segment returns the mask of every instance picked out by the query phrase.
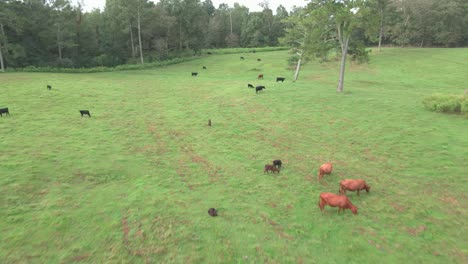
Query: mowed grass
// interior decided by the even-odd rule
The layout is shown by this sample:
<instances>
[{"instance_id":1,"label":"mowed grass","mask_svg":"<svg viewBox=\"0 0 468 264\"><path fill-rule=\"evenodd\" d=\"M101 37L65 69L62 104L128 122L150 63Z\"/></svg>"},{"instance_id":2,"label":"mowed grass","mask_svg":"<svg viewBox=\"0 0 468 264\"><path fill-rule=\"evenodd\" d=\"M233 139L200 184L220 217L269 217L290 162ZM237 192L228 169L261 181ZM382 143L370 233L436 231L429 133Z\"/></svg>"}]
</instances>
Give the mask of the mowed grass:
<instances>
[{"instance_id":1,"label":"mowed grass","mask_svg":"<svg viewBox=\"0 0 468 264\"><path fill-rule=\"evenodd\" d=\"M468 263L467 231L468 121L461 116L440 114L424 110L421 99L432 93L461 94L467 87L468 49L384 49L381 54L374 53L368 65L348 64L344 95L335 92L339 64L333 62L326 64L309 63L302 70L298 83L291 82L293 72L286 64L288 53L284 51L249 54L212 55L191 62L151 70L90 74L0 73L0 107L9 107L11 115L0 119L0 263L397 263ZM349 210L340 214L329 206L323 215L317 205L320 192L337 192L339 180L347 178L363 178L372 186L370 194L347 193L360 212L355 217ZM274 159L282 159L284 168L279 175L263 174L263 166ZM317 168L326 161L334 162L334 172L317 183ZM266 86L267 90L257 95L246 83ZM219 208L219 217L211 218L206 211L211 207ZM92 118L80 117L78 110L90 109ZM274 83L276 76L287 77L285 83ZM255 80L259 73L265 74L265 80ZM189 76L192 71L200 72L196 79ZM50 92L46 88L47 83L54 87ZM213 127L207 127L208 119L212 120Z\"/></svg>"}]
</instances>

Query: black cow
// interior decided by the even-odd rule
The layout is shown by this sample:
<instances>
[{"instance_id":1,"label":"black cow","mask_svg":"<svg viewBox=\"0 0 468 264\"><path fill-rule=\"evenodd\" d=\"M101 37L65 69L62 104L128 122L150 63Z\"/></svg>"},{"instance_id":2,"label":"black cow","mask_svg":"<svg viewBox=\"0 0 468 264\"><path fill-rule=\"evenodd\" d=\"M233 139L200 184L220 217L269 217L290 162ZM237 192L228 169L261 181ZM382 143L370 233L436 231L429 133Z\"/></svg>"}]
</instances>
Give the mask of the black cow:
<instances>
[{"instance_id":1,"label":"black cow","mask_svg":"<svg viewBox=\"0 0 468 264\"><path fill-rule=\"evenodd\" d=\"M266 87L265 86L256 86L256 93L259 93L257 92L264 90L262 89L266 89Z\"/></svg>"},{"instance_id":2,"label":"black cow","mask_svg":"<svg viewBox=\"0 0 468 264\"><path fill-rule=\"evenodd\" d=\"M79 110L79 111L81 115L82 118L84 115L89 115L87 116L91 117L89 110Z\"/></svg>"},{"instance_id":3,"label":"black cow","mask_svg":"<svg viewBox=\"0 0 468 264\"><path fill-rule=\"evenodd\" d=\"M217 210L215 208L211 208L208 210L208 214L213 217L218 216Z\"/></svg>"},{"instance_id":4,"label":"black cow","mask_svg":"<svg viewBox=\"0 0 468 264\"><path fill-rule=\"evenodd\" d=\"M7 108L0 108L0 117L4 116L2 115L4 114L6 114L11 115L9 113L9 109Z\"/></svg>"},{"instance_id":5,"label":"black cow","mask_svg":"<svg viewBox=\"0 0 468 264\"><path fill-rule=\"evenodd\" d=\"M278 168L281 168L282 165L282 161L280 160L274 160L273 163L274 166Z\"/></svg>"},{"instance_id":6,"label":"black cow","mask_svg":"<svg viewBox=\"0 0 468 264\"><path fill-rule=\"evenodd\" d=\"M191 75L196 77L198 74L198 72L192 72Z\"/></svg>"},{"instance_id":7,"label":"black cow","mask_svg":"<svg viewBox=\"0 0 468 264\"><path fill-rule=\"evenodd\" d=\"M203 70L206 70L208 68L205 66L203 66Z\"/></svg>"},{"instance_id":8,"label":"black cow","mask_svg":"<svg viewBox=\"0 0 468 264\"><path fill-rule=\"evenodd\" d=\"M47 85L47 89L50 90L52 89L52 86L51 85Z\"/></svg>"},{"instance_id":9,"label":"black cow","mask_svg":"<svg viewBox=\"0 0 468 264\"><path fill-rule=\"evenodd\" d=\"M212 52L207 52L208 55L212 55Z\"/></svg>"},{"instance_id":10,"label":"black cow","mask_svg":"<svg viewBox=\"0 0 468 264\"><path fill-rule=\"evenodd\" d=\"M262 60L259 58L256 60L259 62Z\"/></svg>"},{"instance_id":11,"label":"black cow","mask_svg":"<svg viewBox=\"0 0 468 264\"><path fill-rule=\"evenodd\" d=\"M246 59L245 58L241 56L240 59L242 60Z\"/></svg>"},{"instance_id":12,"label":"black cow","mask_svg":"<svg viewBox=\"0 0 468 264\"><path fill-rule=\"evenodd\" d=\"M253 88L255 87L251 84L248 84L248 88Z\"/></svg>"},{"instance_id":13,"label":"black cow","mask_svg":"<svg viewBox=\"0 0 468 264\"><path fill-rule=\"evenodd\" d=\"M284 82L285 78L283 77L277 77L276 80L276 82L280 82L278 81Z\"/></svg>"}]
</instances>

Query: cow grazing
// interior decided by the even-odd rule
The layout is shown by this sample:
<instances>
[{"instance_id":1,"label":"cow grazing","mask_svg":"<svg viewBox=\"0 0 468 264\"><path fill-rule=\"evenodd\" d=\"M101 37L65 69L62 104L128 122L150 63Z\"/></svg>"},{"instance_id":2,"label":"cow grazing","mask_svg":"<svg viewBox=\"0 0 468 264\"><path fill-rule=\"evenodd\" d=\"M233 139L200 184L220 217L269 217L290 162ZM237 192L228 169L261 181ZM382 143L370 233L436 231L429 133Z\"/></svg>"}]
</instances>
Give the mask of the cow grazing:
<instances>
[{"instance_id":1,"label":"cow grazing","mask_svg":"<svg viewBox=\"0 0 468 264\"><path fill-rule=\"evenodd\" d=\"M273 165L277 168L281 169L282 163L282 161L280 160L274 160L273 163Z\"/></svg>"},{"instance_id":2,"label":"cow grazing","mask_svg":"<svg viewBox=\"0 0 468 264\"><path fill-rule=\"evenodd\" d=\"M321 193L319 199L319 204L318 202L319 207L322 212L323 213L325 205L329 205L331 207L338 207L338 212L339 214L341 210L350 209L354 215L358 213L357 209L359 209L351 203L347 196L343 195L339 195L331 193L325 192L327 193Z\"/></svg>"},{"instance_id":3,"label":"cow grazing","mask_svg":"<svg viewBox=\"0 0 468 264\"><path fill-rule=\"evenodd\" d=\"M47 85L47 89L50 90L52 89L52 86L51 85Z\"/></svg>"},{"instance_id":4,"label":"cow grazing","mask_svg":"<svg viewBox=\"0 0 468 264\"><path fill-rule=\"evenodd\" d=\"M192 78L194 75L196 77L198 74L198 72L192 72L191 74Z\"/></svg>"},{"instance_id":5,"label":"cow grazing","mask_svg":"<svg viewBox=\"0 0 468 264\"><path fill-rule=\"evenodd\" d=\"M255 87L251 84L248 84L248 88L253 88Z\"/></svg>"},{"instance_id":6,"label":"cow grazing","mask_svg":"<svg viewBox=\"0 0 468 264\"><path fill-rule=\"evenodd\" d=\"M242 56L239 58L242 60L246 59Z\"/></svg>"},{"instance_id":7,"label":"cow grazing","mask_svg":"<svg viewBox=\"0 0 468 264\"><path fill-rule=\"evenodd\" d=\"M218 216L217 210L215 208L211 208L208 210L208 214L213 217Z\"/></svg>"},{"instance_id":8,"label":"cow grazing","mask_svg":"<svg viewBox=\"0 0 468 264\"><path fill-rule=\"evenodd\" d=\"M283 77L277 77L276 80L276 82L280 82L278 81L284 82L285 78Z\"/></svg>"},{"instance_id":9,"label":"cow grazing","mask_svg":"<svg viewBox=\"0 0 468 264\"><path fill-rule=\"evenodd\" d=\"M266 89L266 87L264 86L256 86L255 90L256 88L256 93L259 93L257 92L264 90L262 89Z\"/></svg>"},{"instance_id":10,"label":"cow grazing","mask_svg":"<svg viewBox=\"0 0 468 264\"><path fill-rule=\"evenodd\" d=\"M346 194L346 191L357 191L357 195L359 196L361 190L366 190L367 193L369 193L370 189L370 187L364 180L360 179L346 179L340 181L340 188L339 190L340 194Z\"/></svg>"},{"instance_id":11,"label":"cow grazing","mask_svg":"<svg viewBox=\"0 0 468 264\"><path fill-rule=\"evenodd\" d=\"M2 115L5 114L10 115L9 110L8 108L0 108L0 117L4 116Z\"/></svg>"},{"instance_id":12,"label":"cow grazing","mask_svg":"<svg viewBox=\"0 0 468 264\"><path fill-rule=\"evenodd\" d=\"M262 60L259 58L256 60L259 62Z\"/></svg>"},{"instance_id":13,"label":"cow grazing","mask_svg":"<svg viewBox=\"0 0 468 264\"><path fill-rule=\"evenodd\" d=\"M81 115L82 118L84 115L89 115L87 116L91 117L89 110L79 110L79 111Z\"/></svg>"},{"instance_id":14,"label":"cow grazing","mask_svg":"<svg viewBox=\"0 0 468 264\"><path fill-rule=\"evenodd\" d=\"M258 79L263 79L264 75L263 77L263 74L259 74L258 77Z\"/></svg>"},{"instance_id":15,"label":"cow grazing","mask_svg":"<svg viewBox=\"0 0 468 264\"><path fill-rule=\"evenodd\" d=\"M208 68L205 66L203 66L203 70L206 70Z\"/></svg>"},{"instance_id":16,"label":"cow grazing","mask_svg":"<svg viewBox=\"0 0 468 264\"><path fill-rule=\"evenodd\" d=\"M275 166L270 164L266 164L264 168L264 173L267 173L268 172L269 174L270 170L273 174L275 172L279 173L280 171L281 170L275 167Z\"/></svg>"},{"instance_id":17,"label":"cow grazing","mask_svg":"<svg viewBox=\"0 0 468 264\"><path fill-rule=\"evenodd\" d=\"M324 175L327 174L331 174L333 169L332 167L332 163L328 162L320 166L318 176L318 180L321 181Z\"/></svg>"}]
</instances>

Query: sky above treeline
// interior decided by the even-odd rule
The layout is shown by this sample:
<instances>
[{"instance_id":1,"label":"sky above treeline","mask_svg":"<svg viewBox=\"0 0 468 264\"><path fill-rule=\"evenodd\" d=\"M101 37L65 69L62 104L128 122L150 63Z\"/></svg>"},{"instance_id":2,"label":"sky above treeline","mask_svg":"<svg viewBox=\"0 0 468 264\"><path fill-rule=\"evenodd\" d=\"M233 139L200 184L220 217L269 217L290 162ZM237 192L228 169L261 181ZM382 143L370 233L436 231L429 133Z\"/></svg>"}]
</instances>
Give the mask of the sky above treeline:
<instances>
[{"instance_id":1,"label":"sky above treeline","mask_svg":"<svg viewBox=\"0 0 468 264\"><path fill-rule=\"evenodd\" d=\"M261 11L262 9L258 4L264 1L260 0L211 0L214 6L218 9L219 4L223 3L227 4L232 8L235 2L236 2L247 7L251 12L256 11ZM281 4L289 11L291 11L293 6L298 6L302 7L306 5L309 1L305 0L269 0L269 7L275 12L277 7ZM90 11L96 8L103 10L106 0L73 0L76 2L81 1L84 5L83 9L86 11ZM151 0L157 4L158 0Z\"/></svg>"}]
</instances>

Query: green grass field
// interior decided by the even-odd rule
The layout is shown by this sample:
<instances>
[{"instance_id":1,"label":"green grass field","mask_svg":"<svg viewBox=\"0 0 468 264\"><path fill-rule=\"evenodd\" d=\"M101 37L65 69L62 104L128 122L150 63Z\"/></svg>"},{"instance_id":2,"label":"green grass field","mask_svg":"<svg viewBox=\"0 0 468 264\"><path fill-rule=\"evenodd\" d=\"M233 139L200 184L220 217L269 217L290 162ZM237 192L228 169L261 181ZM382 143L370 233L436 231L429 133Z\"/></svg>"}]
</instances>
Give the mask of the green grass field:
<instances>
[{"instance_id":1,"label":"green grass field","mask_svg":"<svg viewBox=\"0 0 468 264\"><path fill-rule=\"evenodd\" d=\"M189 62L151 70L88 74L17 73L0 74L0 107L9 107L11 115L0 118L0 263L382 263L468 263L467 203L468 149L468 120L460 115L440 114L424 110L421 99L433 93L462 94L467 87L468 49L384 49L380 55L374 52L368 65L348 64L344 94L337 94L338 63L306 64L297 83L291 82L293 72L287 65L288 52L282 51L248 54L213 55ZM323 216L317 205L320 192L338 192L339 180L347 178L363 178L372 186L370 194L347 193L360 212L355 216L349 210L340 214L328 206ZM263 166L278 158L284 162L280 175L263 174ZM334 162L334 172L317 183L317 168L326 161ZM267 90L257 95L246 84L266 85ZM211 207L219 208L219 217L211 218L206 211ZM93 118L80 118L80 109L90 109ZM274 83L276 76L287 77L284 83ZM255 80L258 73L264 73L265 81ZM199 77L191 78L190 71L199 71ZM208 119L212 119L213 127L207 127ZM47 83L54 87L50 92L46 88Z\"/></svg>"}]
</instances>

